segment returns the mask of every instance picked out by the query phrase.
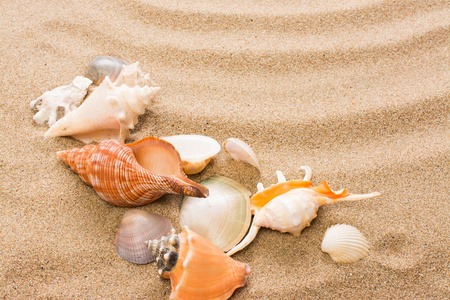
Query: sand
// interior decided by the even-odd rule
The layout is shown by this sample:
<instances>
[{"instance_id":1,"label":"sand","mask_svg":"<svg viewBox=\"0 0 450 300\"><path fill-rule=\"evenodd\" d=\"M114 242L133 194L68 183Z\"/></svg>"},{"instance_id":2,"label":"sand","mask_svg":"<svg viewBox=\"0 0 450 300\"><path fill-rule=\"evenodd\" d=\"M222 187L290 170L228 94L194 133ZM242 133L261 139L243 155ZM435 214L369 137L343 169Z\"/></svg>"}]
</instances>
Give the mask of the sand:
<instances>
[{"instance_id":1,"label":"sand","mask_svg":"<svg viewBox=\"0 0 450 300\"><path fill-rule=\"evenodd\" d=\"M139 61L143 69L163 88L131 134L130 142L149 136L157 137L180 134L204 134L221 142L230 137L237 137L249 143L260 158L261 173L251 166L234 161L222 150L202 173L190 177L196 182L213 175L223 175L239 181L254 194L258 181L268 185L276 182L275 170L282 170L287 179L303 178L300 165L312 167L314 185L326 179L333 189L345 188L354 193L381 192L380 197L357 202L320 207L317 218L298 237L263 228L252 244L232 257L249 265L251 272L244 287L235 291L231 299L449 299L449 145L450 78L449 73L449 6L447 1L372 1L196 1L82 0L78 1L12 0L0 2L0 132L0 228L0 297L4 299L169 299L170 281L158 278L155 265L133 265L120 258L115 251L114 238L119 222L128 208L116 207L105 202L55 155L56 151L80 147L84 144L71 138L43 138L47 126L34 124L29 103L46 91L70 82L78 75L83 75L90 60L99 55L114 55L131 62ZM341 223L349 224L359 229L371 243L371 251L367 258L352 264L338 264L319 249L325 231L329 226ZM178 211L181 196L167 195L141 209L165 215L180 230Z\"/></svg>"}]
</instances>

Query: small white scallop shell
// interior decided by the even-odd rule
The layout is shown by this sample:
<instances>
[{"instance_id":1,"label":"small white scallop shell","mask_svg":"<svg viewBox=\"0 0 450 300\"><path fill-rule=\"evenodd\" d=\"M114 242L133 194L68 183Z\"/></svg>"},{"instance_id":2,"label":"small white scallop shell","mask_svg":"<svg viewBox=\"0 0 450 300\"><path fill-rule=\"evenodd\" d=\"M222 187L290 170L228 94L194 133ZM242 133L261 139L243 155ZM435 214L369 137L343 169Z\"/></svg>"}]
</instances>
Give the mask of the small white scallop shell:
<instances>
[{"instance_id":1,"label":"small white scallop shell","mask_svg":"<svg viewBox=\"0 0 450 300\"><path fill-rule=\"evenodd\" d=\"M220 144L215 140L209 137L200 135L175 135L177 136L162 137L162 139L172 144L176 149L179 152L182 162L183 171L187 174L196 174L202 171L210 161L221 149Z\"/></svg>"},{"instance_id":2,"label":"small white scallop shell","mask_svg":"<svg viewBox=\"0 0 450 300\"><path fill-rule=\"evenodd\" d=\"M235 138L228 138L223 144L223 146L226 151L234 160L239 161L250 164L254 166L260 171L259 161L256 155L249 145L243 141L239 139Z\"/></svg>"},{"instance_id":3,"label":"small white scallop shell","mask_svg":"<svg viewBox=\"0 0 450 300\"><path fill-rule=\"evenodd\" d=\"M322 251L328 253L334 261L345 263L355 262L367 256L370 248L367 240L358 229L352 226L344 224L338 224L327 229L321 247Z\"/></svg>"}]
</instances>

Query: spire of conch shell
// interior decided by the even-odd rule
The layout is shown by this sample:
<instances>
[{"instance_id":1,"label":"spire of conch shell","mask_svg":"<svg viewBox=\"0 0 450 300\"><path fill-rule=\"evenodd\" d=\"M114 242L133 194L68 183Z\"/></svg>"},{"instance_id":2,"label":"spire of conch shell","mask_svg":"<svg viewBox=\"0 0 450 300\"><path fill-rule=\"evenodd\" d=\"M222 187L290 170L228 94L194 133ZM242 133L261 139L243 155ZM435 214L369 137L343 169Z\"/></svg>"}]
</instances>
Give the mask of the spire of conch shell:
<instances>
[{"instance_id":1,"label":"spire of conch shell","mask_svg":"<svg viewBox=\"0 0 450 300\"><path fill-rule=\"evenodd\" d=\"M44 135L48 137L65 136L71 136L86 143L94 141L101 141L109 139L116 139L122 142L129 136L129 129L133 129L138 120L138 116L144 113L151 101L159 91L160 87L151 86L153 83L150 78L149 74L145 74L141 71L137 62L124 67L114 83L107 77L78 108L56 122Z\"/></svg>"}]
</instances>

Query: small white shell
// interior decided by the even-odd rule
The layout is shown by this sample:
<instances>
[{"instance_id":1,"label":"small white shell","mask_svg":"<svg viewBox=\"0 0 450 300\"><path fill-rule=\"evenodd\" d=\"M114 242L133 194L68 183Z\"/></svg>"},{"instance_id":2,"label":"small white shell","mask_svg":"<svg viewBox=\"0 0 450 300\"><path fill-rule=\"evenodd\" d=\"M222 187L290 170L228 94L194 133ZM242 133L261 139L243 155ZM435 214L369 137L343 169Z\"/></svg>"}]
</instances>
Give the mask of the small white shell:
<instances>
[{"instance_id":1,"label":"small white shell","mask_svg":"<svg viewBox=\"0 0 450 300\"><path fill-rule=\"evenodd\" d=\"M53 90L46 92L37 99L30 102L30 107L39 111L34 115L33 119L36 123L41 124L48 122L49 126L53 125L58 119L66 115L77 108L81 103L87 93L87 90L92 82L89 78L78 76L70 84L54 88ZM62 116L58 116L59 107L64 109Z\"/></svg>"},{"instance_id":2,"label":"small white shell","mask_svg":"<svg viewBox=\"0 0 450 300\"><path fill-rule=\"evenodd\" d=\"M367 256L370 248L367 240L358 229L352 226L343 224L338 224L327 229L321 247L322 251L328 253L334 261L344 263L355 262Z\"/></svg>"},{"instance_id":3,"label":"small white shell","mask_svg":"<svg viewBox=\"0 0 450 300\"><path fill-rule=\"evenodd\" d=\"M210 195L206 198L184 197L180 210L180 223L182 227L186 225L192 230L206 238L222 250L227 251L239 243L246 233L250 225L251 217L250 203L249 200L250 192L243 186L234 180L221 176L215 176L202 180L200 184L208 188Z\"/></svg>"},{"instance_id":4,"label":"small white shell","mask_svg":"<svg viewBox=\"0 0 450 300\"><path fill-rule=\"evenodd\" d=\"M187 174L196 174L202 171L210 161L221 149L220 144L215 140L209 137L198 135L175 135L177 136L162 137L162 139L172 144L176 149L179 152L182 163L183 171Z\"/></svg>"},{"instance_id":5,"label":"small white shell","mask_svg":"<svg viewBox=\"0 0 450 300\"><path fill-rule=\"evenodd\" d=\"M249 145L243 141L239 139L235 138L228 138L223 144L223 146L226 151L234 160L239 161L250 164L254 166L260 171L259 161L256 155Z\"/></svg>"}]
</instances>

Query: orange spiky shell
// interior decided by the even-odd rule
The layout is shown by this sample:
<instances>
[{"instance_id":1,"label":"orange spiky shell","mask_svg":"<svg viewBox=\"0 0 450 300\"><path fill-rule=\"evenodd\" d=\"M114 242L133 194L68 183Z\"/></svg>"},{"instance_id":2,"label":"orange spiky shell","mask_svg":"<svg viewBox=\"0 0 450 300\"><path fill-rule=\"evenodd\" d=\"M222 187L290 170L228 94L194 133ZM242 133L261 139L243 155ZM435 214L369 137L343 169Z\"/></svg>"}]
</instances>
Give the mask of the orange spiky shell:
<instances>
[{"instance_id":1,"label":"orange spiky shell","mask_svg":"<svg viewBox=\"0 0 450 300\"><path fill-rule=\"evenodd\" d=\"M220 249L206 239L185 227L180 235L180 251L178 261L175 267L170 274L172 289L172 293L169 299L228 299L233 293L235 289L244 286L246 281L246 275L250 274L250 269L248 265L235 260L228 256Z\"/></svg>"},{"instance_id":2,"label":"orange spiky shell","mask_svg":"<svg viewBox=\"0 0 450 300\"><path fill-rule=\"evenodd\" d=\"M160 139L149 137L134 143L125 145L116 140L109 140L102 142L95 146L90 145L80 148L57 152L58 156L76 172L86 184L91 185L101 198L113 205L133 207L145 205L157 199L167 193L186 195L197 197L208 197L208 189L188 179L181 169L181 161L178 153L171 144Z\"/></svg>"},{"instance_id":3,"label":"orange spiky shell","mask_svg":"<svg viewBox=\"0 0 450 300\"><path fill-rule=\"evenodd\" d=\"M252 212L255 216L253 222L247 235L239 244L227 252L227 255L232 255L246 247L256 236L260 227L265 227L282 232L288 232L299 236L305 227L310 226L311 221L317 216L317 211L320 206L331 204L343 201L356 201L371 198L381 194L377 192L366 194L350 194L344 189L339 192L334 192L325 181L315 187L307 180L296 180L286 181L281 172L279 172L279 182L266 189L259 187L259 192L250 198ZM308 174L304 177L310 178L309 168L304 167Z\"/></svg>"},{"instance_id":4,"label":"orange spiky shell","mask_svg":"<svg viewBox=\"0 0 450 300\"><path fill-rule=\"evenodd\" d=\"M220 249L210 242L210 241L184 226L183 230L179 235L175 235L173 231L170 235L159 240L151 241L147 244L153 253L158 255L157 262L159 269L159 273L161 277L171 279L172 292L169 299L190 299L227 299L233 294L234 290L245 285L246 280L246 276L250 274L250 269L247 264L237 261L228 256ZM174 267L172 267L173 259L177 259Z\"/></svg>"}]
</instances>

